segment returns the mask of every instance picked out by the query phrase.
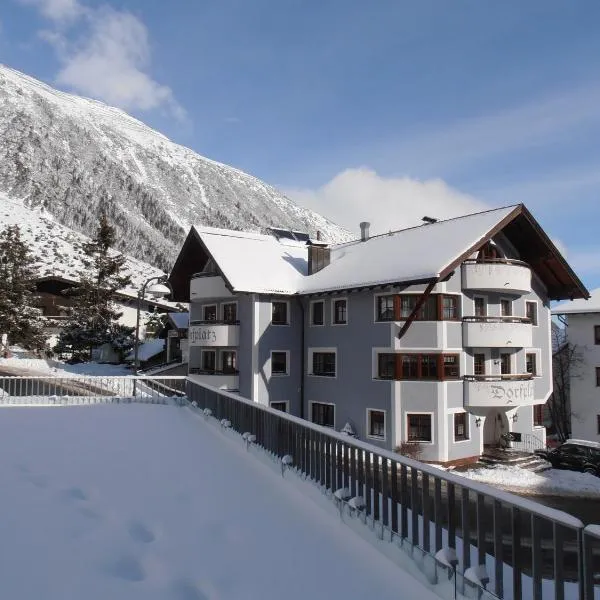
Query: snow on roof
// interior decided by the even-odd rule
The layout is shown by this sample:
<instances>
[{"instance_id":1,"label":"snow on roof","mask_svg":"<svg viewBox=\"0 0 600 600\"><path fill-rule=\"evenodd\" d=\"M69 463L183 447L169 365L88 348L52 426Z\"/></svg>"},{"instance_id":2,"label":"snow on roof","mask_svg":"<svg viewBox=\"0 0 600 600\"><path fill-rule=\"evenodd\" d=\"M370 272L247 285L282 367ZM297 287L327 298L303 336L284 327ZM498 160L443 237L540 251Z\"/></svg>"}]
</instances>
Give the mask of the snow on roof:
<instances>
[{"instance_id":1,"label":"snow on roof","mask_svg":"<svg viewBox=\"0 0 600 600\"><path fill-rule=\"evenodd\" d=\"M298 289L301 278L307 274L307 266L308 249L305 243L292 240L278 240L272 235L227 230L215 228L196 226L195 229L208 250L229 282L235 290L259 293L294 294Z\"/></svg>"},{"instance_id":2,"label":"snow on roof","mask_svg":"<svg viewBox=\"0 0 600 600\"><path fill-rule=\"evenodd\" d=\"M276 240L275 236L196 226L196 231L233 289L238 292L293 294L315 293L340 289L437 278L445 268L488 234L497 224L514 210L514 205L371 237L365 243L359 240L331 247L331 264L318 272L308 276L308 248L304 243L285 239Z\"/></svg>"},{"instance_id":3,"label":"snow on roof","mask_svg":"<svg viewBox=\"0 0 600 600\"><path fill-rule=\"evenodd\" d=\"M396 562L384 555L340 520L339 516L309 498L311 485L282 477L245 448L242 441L225 437L220 429L180 407L120 404L48 410L16 407L3 412L0 422L0 451L6 459L0 465L3 488L3 535L13 541L2 557L2 596L8 599L43 599L84 598L88 600L210 599L257 598L264 600L322 598L395 600L399 597L433 600L437 595Z\"/></svg>"},{"instance_id":4,"label":"snow on roof","mask_svg":"<svg viewBox=\"0 0 600 600\"><path fill-rule=\"evenodd\" d=\"M165 339L149 339L139 344L138 349L138 359L141 361L146 361L164 350L165 343ZM131 350L127 356L127 360L134 360L134 350Z\"/></svg>"},{"instance_id":5,"label":"snow on roof","mask_svg":"<svg viewBox=\"0 0 600 600\"><path fill-rule=\"evenodd\" d=\"M189 312L172 312L167 314L169 318L177 329L187 329L189 325Z\"/></svg>"},{"instance_id":6,"label":"snow on roof","mask_svg":"<svg viewBox=\"0 0 600 600\"><path fill-rule=\"evenodd\" d=\"M432 279L438 277L444 268L467 251L515 208L511 206L415 227L372 237L363 243L359 240L332 248L330 265L318 272L305 278L298 291L302 293L312 293L337 289L345 289L368 285Z\"/></svg>"},{"instance_id":7,"label":"snow on roof","mask_svg":"<svg viewBox=\"0 0 600 600\"><path fill-rule=\"evenodd\" d=\"M552 314L556 315L567 314L578 314L600 312L600 288L590 291L590 297L588 300L582 299L576 299L559 304L552 309Z\"/></svg>"}]
</instances>

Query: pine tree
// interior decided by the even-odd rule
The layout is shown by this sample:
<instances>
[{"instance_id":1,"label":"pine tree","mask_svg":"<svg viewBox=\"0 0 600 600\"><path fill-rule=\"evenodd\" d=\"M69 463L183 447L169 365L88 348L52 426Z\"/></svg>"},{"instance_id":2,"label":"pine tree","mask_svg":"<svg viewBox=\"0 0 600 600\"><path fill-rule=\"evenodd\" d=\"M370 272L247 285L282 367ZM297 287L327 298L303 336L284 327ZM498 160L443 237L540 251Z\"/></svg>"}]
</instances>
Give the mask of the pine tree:
<instances>
[{"instance_id":1,"label":"pine tree","mask_svg":"<svg viewBox=\"0 0 600 600\"><path fill-rule=\"evenodd\" d=\"M60 353L69 352L74 360L91 360L93 348L110 342L121 356L134 345L132 336L134 329L121 325L117 320L123 315L115 307L113 300L115 292L132 283L130 277L122 273L126 261L126 257L111 250L115 241L115 231L103 212L100 219L95 238L81 247L85 255L83 260L85 271L80 274L80 283L69 292L75 299L74 305L71 309L67 324L61 333L55 350Z\"/></svg>"},{"instance_id":2,"label":"pine tree","mask_svg":"<svg viewBox=\"0 0 600 600\"><path fill-rule=\"evenodd\" d=\"M0 336L7 334L9 343L18 344L27 349L39 350L45 346L44 325L44 320L40 309L35 306L35 271L32 266L33 259L26 243L22 240L20 229L17 225L6 227L0 234Z\"/></svg>"}]
</instances>

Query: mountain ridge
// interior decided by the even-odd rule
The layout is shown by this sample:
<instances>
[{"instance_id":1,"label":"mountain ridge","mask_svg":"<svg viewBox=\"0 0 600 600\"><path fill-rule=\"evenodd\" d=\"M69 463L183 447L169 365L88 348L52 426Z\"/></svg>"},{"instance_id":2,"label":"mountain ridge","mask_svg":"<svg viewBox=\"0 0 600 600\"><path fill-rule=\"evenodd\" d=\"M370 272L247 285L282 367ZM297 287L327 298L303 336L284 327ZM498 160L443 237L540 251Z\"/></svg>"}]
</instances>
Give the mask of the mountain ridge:
<instances>
[{"instance_id":1,"label":"mountain ridge","mask_svg":"<svg viewBox=\"0 0 600 600\"><path fill-rule=\"evenodd\" d=\"M87 236L94 234L100 212L105 212L117 230L118 250L163 270L170 268L190 227L197 224L252 231L262 231L271 226L307 231L312 234L319 230L323 238L333 242L341 242L351 237L350 233L318 214L296 205L272 186L238 169L201 156L190 149L180 145L120 109L58 90L29 76L0 64L0 192L31 210L42 210L61 225Z\"/></svg>"}]
</instances>

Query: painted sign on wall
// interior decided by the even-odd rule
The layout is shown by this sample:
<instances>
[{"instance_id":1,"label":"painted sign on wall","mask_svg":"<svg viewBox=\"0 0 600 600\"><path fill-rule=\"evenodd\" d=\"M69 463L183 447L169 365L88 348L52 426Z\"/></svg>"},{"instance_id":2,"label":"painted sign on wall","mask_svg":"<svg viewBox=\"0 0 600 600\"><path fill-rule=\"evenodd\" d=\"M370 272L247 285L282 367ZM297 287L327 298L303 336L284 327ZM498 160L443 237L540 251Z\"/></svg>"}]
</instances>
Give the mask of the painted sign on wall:
<instances>
[{"instance_id":1,"label":"painted sign on wall","mask_svg":"<svg viewBox=\"0 0 600 600\"><path fill-rule=\"evenodd\" d=\"M216 324L214 325L204 324L198 325L190 326L188 333L189 346L212 347L218 347L237 346L239 342L239 325L224 325Z\"/></svg>"}]
</instances>

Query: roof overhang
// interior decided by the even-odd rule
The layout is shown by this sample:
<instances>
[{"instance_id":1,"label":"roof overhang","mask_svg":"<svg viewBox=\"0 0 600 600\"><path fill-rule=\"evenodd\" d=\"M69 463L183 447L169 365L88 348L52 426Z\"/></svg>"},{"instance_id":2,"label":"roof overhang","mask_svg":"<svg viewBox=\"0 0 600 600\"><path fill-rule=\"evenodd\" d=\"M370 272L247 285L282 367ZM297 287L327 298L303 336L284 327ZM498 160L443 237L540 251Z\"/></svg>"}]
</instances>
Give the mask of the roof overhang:
<instances>
[{"instance_id":1,"label":"roof overhang","mask_svg":"<svg viewBox=\"0 0 600 600\"><path fill-rule=\"evenodd\" d=\"M202 271L209 259L213 257L202 240L197 230L193 226L189 232L168 278L173 290L172 301L190 303L190 282L194 274ZM223 279L228 289L233 292L231 284L223 274L217 263L217 269L219 274Z\"/></svg>"},{"instance_id":2,"label":"roof overhang","mask_svg":"<svg viewBox=\"0 0 600 600\"><path fill-rule=\"evenodd\" d=\"M443 269L440 275L441 280L448 275L488 241L501 232L517 250L521 259L529 264L533 270L546 287L549 300L561 300L582 298L587 299L590 295L587 289L563 257L560 252L533 216L524 205L520 203L482 238L472 245L469 249Z\"/></svg>"}]
</instances>

